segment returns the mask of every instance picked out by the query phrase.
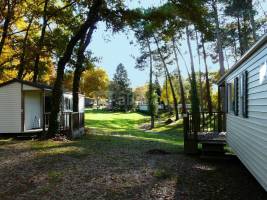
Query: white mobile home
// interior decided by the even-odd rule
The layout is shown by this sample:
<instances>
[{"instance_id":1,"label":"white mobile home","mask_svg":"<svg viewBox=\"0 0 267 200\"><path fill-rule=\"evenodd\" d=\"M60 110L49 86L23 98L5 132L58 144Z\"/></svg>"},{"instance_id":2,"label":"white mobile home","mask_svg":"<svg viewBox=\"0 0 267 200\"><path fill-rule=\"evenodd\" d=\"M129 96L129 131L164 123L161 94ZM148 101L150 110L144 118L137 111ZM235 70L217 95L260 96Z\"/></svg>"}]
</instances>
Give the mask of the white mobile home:
<instances>
[{"instance_id":1,"label":"white mobile home","mask_svg":"<svg viewBox=\"0 0 267 200\"><path fill-rule=\"evenodd\" d=\"M15 134L39 132L43 132L47 130L49 121L49 117L51 108L51 101L52 87L42 84L29 82L16 79L14 79L7 82L0 84L0 134ZM61 112L61 121L60 126L62 131L70 131L71 129L71 134L75 135L83 133L84 115L84 96L79 94L79 112L75 114L72 110L72 94L64 91Z\"/></svg>"},{"instance_id":2,"label":"white mobile home","mask_svg":"<svg viewBox=\"0 0 267 200\"><path fill-rule=\"evenodd\" d=\"M221 94L223 107L226 113L226 118L227 142L242 162L264 188L267 192L267 34L265 34L255 45L244 54L241 58L219 81L219 86Z\"/></svg>"}]
</instances>

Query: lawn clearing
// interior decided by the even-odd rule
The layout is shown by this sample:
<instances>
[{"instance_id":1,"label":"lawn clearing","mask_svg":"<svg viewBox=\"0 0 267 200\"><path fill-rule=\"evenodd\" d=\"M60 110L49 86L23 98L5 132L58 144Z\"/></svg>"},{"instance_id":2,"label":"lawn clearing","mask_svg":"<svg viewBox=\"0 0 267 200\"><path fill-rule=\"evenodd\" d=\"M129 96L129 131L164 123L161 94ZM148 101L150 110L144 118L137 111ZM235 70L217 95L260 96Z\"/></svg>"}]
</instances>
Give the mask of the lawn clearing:
<instances>
[{"instance_id":1,"label":"lawn clearing","mask_svg":"<svg viewBox=\"0 0 267 200\"><path fill-rule=\"evenodd\" d=\"M248 199L252 197L256 199L263 199L267 197L264 191L238 160L234 159L223 161L203 161L196 157L191 157L183 155L183 147L181 127L180 122L165 127L159 123L153 131L145 131L140 129L141 124L148 122L149 117L135 113L112 113L100 111L86 111L86 125L89 129L87 135L78 140L59 142L50 140L46 141L32 141L0 140L0 199L42 199L78 199L137 199L216 199ZM165 154L154 150L162 150Z\"/></svg>"}]
</instances>

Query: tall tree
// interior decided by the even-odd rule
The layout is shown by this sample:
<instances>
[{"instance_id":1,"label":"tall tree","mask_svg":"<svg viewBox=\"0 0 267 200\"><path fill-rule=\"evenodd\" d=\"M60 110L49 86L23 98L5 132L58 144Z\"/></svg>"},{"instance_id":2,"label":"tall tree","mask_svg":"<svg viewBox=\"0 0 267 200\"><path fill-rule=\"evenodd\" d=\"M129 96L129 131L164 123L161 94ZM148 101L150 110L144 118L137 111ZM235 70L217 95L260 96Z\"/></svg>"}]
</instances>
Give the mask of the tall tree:
<instances>
[{"instance_id":1,"label":"tall tree","mask_svg":"<svg viewBox=\"0 0 267 200\"><path fill-rule=\"evenodd\" d=\"M187 25L186 28L186 36L188 48L190 57L191 69L191 100L192 112L195 113L199 113L199 99L197 89L197 84L195 70L193 57L191 45L190 39L190 35L189 30Z\"/></svg>"},{"instance_id":2,"label":"tall tree","mask_svg":"<svg viewBox=\"0 0 267 200\"><path fill-rule=\"evenodd\" d=\"M26 29L25 38L24 36L22 47L22 51L20 56L20 60L18 72L17 78L20 79L22 79L23 74L25 66L25 60L26 52L28 44L28 39L29 33L33 20L33 16L31 16L29 20L28 25Z\"/></svg>"},{"instance_id":3,"label":"tall tree","mask_svg":"<svg viewBox=\"0 0 267 200\"><path fill-rule=\"evenodd\" d=\"M86 34L81 38L77 54L77 61L76 61L74 74L72 91L73 97L73 110L74 112L78 112L78 106L79 94L78 96L80 85L80 81L82 74L85 70L84 64L85 58L85 51L92 38L93 32L95 30L96 26L94 26L90 28L87 34Z\"/></svg>"},{"instance_id":4,"label":"tall tree","mask_svg":"<svg viewBox=\"0 0 267 200\"><path fill-rule=\"evenodd\" d=\"M201 111L203 111L203 92L202 81L201 66L200 50L198 49L200 48L198 34L197 30L195 29L196 42L198 59L199 69L199 87L200 99L200 103Z\"/></svg>"},{"instance_id":5,"label":"tall tree","mask_svg":"<svg viewBox=\"0 0 267 200\"><path fill-rule=\"evenodd\" d=\"M59 126L58 118L60 110L60 104L62 97L63 92L62 88L64 71L65 70L65 66L70 59L74 48L77 43L86 32L88 29L94 27L97 22L99 19L99 15L104 2L103 0L94 0L91 7L90 6L90 10L88 13L86 21L81 25L79 29L72 37L68 43L68 44L63 55L60 59L58 63L57 70L57 74L53 89L52 95L52 99L53 105L52 103L51 113L49 121L49 127L47 135L47 137L53 137L57 132L58 134Z\"/></svg>"},{"instance_id":6,"label":"tall tree","mask_svg":"<svg viewBox=\"0 0 267 200\"><path fill-rule=\"evenodd\" d=\"M168 67L166 63L165 59L161 51L158 40L154 34L153 37L156 44L158 53L163 65L165 71L169 80L170 85L173 98L174 107L175 113L175 120L177 121L179 118L178 105L176 96L173 84L170 73L169 72Z\"/></svg>"},{"instance_id":7,"label":"tall tree","mask_svg":"<svg viewBox=\"0 0 267 200\"><path fill-rule=\"evenodd\" d=\"M205 76L206 90L206 94L207 104L208 112L211 113L212 113L212 106L211 93L210 89L211 85L210 87L209 75L207 61L207 56L205 47L205 43L204 38L202 33L201 35L201 39L203 54L204 61L205 67Z\"/></svg>"},{"instance_id":8,"label":"tall tree","mask_svg":"<svg viewBox=\"0 0 267 200\"><path fill-rule=\"evenodd\" d=\"M129 101L132 96L132 91L130 87L130 80L129 80L127 72L123 64L120 63L117 67L113 79L110 89L112 93L112 97L111 95L112 100L113 108L117 110L121 110L128 111L129 107L130 106L131 106Z\"/></svg>"},{"instance_id":9,"label":"tall tree","mask_svg":"<svg viewBox=\"0 0 267 200\"><path fill-rule=\"evenodd\" d=\"M148 50L149 54L149 66L150 64L149 73L149 91L148 96L149 106L151 121L150 119L151 123L150 128L152 129L154 128L155 120L155 114L156 110L154 104L155 104L154 99L154 94L155 92L153 88L153 82L152 78L153 74L153 63L152 52L149 39L146 39L147 43Z\"/></svg>"},{"instance_id":10,"label":"tall tree","mask_svg":"<svg viewBox=\"0 0 267 200\"><path fill-rule=\"evenodd\" d=\"M176 38L172 37L172 46L175 57L175 59L177 67L178 76L179 86L181 99L182 109L182 113L186 113L187 111L185 98L185 94L184 89L183 82L180 69L178 58L177 52L175 46L175 39Z\"/></svg>"},{"instance_id":11,"label":"tall tree","mask_svg":"<svg viewBox=\"0 0 267 200\"><path fill-rule=\"evenodd\" d=\"M220 25L218 12L217 5L217 0L212 0L212 5L214 16L215 22L216 38L217 39L216 42L217 49L219 57L220 73L221 76L223 76L225 72L224 61L223 49L222 40Z\"/></svg>"},{"instance_id":12,"label":"tall tree","mask_svg":"<svg viewBox=\"0 0 267 200\"><path fill-rule=\"evenodd\" d=\"M39 68L40 56L43 46L44 40L45 38L46 28L48 24L48 4L50 0L46 0L44 1L43 16L43 21L42 25L41 34L37 44L37 50L34 65L34 69L33 82L37 82L39 74Z\"/></svg>"},{"instance_id":13,"label":"tall tree","mask_svg":"<svg viewBox=\"0 0 267 200\"><path fill-rule=\"evenodd\" d=\"M7 0L6 4L4 4L6 7L6 14L4 18L3 28L0 42L0 57L2 53L2 52L6 39L8 35L8 31L10 26L11 21L14 15L14 10L17 3L17 0Z\"/></svg>"}]
</instances>

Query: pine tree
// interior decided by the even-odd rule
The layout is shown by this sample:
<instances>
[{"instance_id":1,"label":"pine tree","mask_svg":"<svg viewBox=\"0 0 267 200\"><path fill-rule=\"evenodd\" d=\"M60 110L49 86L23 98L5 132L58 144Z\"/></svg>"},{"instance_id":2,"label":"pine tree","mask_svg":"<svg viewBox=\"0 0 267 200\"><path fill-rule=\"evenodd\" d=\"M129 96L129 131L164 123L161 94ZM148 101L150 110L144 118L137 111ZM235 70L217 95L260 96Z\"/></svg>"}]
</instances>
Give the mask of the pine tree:
<instances>
[{"instance_id":1,"label":"pine tree","mask_svg":"<svg viewBox=\"0 0 267 200\"><path fill-rule=\"evenodd\" d=\"M130 80L129 80L127 72L123 64L121 62L117 67L113 79L111 87L113 107L118 110L122 110L127 111L131 108L131 102L129 102L131 99L132 95L132 91L130 87Z\"/></svg>"}]
</instances>

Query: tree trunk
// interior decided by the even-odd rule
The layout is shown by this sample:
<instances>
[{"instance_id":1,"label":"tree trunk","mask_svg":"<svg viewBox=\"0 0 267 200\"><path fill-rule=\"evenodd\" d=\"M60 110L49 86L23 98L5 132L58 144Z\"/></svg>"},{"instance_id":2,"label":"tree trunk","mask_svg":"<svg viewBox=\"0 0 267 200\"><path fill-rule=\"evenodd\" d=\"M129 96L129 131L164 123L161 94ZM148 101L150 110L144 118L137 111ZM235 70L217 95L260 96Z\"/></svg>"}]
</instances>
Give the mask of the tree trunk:
<instances>
[{"instance_id":1,"label":"tree trunk","mask_svg":"<svg viewBox=\"0 0 267 200\"><path fill-rule=\"evenodd\" d=\"M207 58L205 47L204 39L203 35L201 35L201 39L202 45L203 53L205 68L205 74L206 90L207 106L209 114L210 113L212 113L212 103L211 96L210 85L209 76L207 62L206 58Z\"/></svg>"},{"instance_id":2,"label":"tree trunk","mask_svg":"<svg viewBox=\"0 0 267 200\"><path fill-rule=\"evenodd\" d=\"M34 69L33 82L37 82L39 77L39 68L40 56L43 46L46 31L47 23L48 25L47 9L49 1L50 0L45 0L44 4L43 17L43 22L42 26L41 35L38 42L37 49L38 49L36 53L37 53L35 59L34 65Z\"/></svg>"},{"instance_id":3,"label":"tree trunk","mask_svg":"<svg viewBox=\"0 0 267 200\"><path fill-rule=\"evenodd\" d=\"M254 16L255 18L255 13L253 9L253 5L252 0L248 0L249 10L250 23L251 25L252 30L252 34L254 42L258 41L257 40L256 27Z\"/></svg>"},{"instance_id":4,"label":"tree trunk","mask_svg":"<svg viewBox=\"0 0 267 200\"><path fill-rule=\"evenodd\" d=\"M51 113L49 121L49 129L47 135L47 137L52 137L56 134L58 133L59 129L59 121L58 121L60 109L60 105L63 93L62 87L63 81L64 71L66 63L69 61L72 54L74 48L77 43L86 32L88 29L93 27L96 23L99 18L99 14L101 7L103 3L103 0L94 0L93 4L88 14L87 19L84 24L80 27L78 32L74 35L73 35L68 44L63 55L60 59L58 63L56 80L55 81L53 90L52 95L52 104Z\"/></svg>"},{"instance_id":5,"label":"tree trunk","mask_svg":"<svg viewBox=\"0 0 267 200\"><path fill-rule=\"evenodd\" d=\"M187 65L182 53L181 52L177 46L176 44L175 46L176 48L183 61L186 68L189 79L191 82L191 77L188 66Z\"/></svg>"},{"instance_id":6,"label":"tree trunk","mask_svg":"<svg viewBox=\"0 0 267 200\"><path fill-rule=\"evenodd\" d=\"M168 88L168 78L166 72L165 73L165 89L166 97L166 101L167 105L166 103L169 112L170 112L169 108L170 104L169 101Z\"/></svg>"},{"instance_id":7,"label":"tree trunk","mask_svg":"<svg viewBox=\"0 0 267 200\"><path fill-rule=\"evenodd\" d=\"M86 32L82 37L79 46L75 68L73 80L73 92L72 90L73 98L73 110L74 112L78 112L79 110L79 103L78 105L79 99L79 95L80 81L82 74L83 73L85 69L83 66L85 58L84 53L91 40L94 29L95 31L96 26L92 26L94 27L90 28L86 36Z\"/></svg>"},{"instance_id":8,"label":"tree trunk","mask_svg":"<svg viewBox=\"0 0 267 200\"><path fill-rule=\"evenodd\" d=\"M240 51L241 57L243 55L245 50L244 51L243 40L241 29L240 18L238 15L237 19L238 33L239 43L240 47Z\"/></svg>"},{"instance_id":9,"label":"tree trunk","mask_svg":"<svg viewBox=\"0 0 267 200\"><path fill-rule=\"evenodd\" d=\"M236 40L233 41L234 49L234 55L235 53L234 57L236 63L238 60L239 55L238 54L237 45Z\"/></svg>"},{"instance_id":10,"label":"tree trunk","mask_svg":"<svg viewBox=\"0 0 267 200\"><path fill-rule=\"evenodd\" d=\"M199 80L200 96L200 107L202 112L203 110L203 103L204 105L203 100L203 95L202 80L201 69L200 54L199 48L199 44L198 40L199 41L198 37L197 30L195 30L196 38L197 52L198 56L199 68Z\"/></svg>"},{"instance_id":11,"label":"tree trunk","mask_svg":"<svg viewBox=\"0 0 267 200\"><path fill-rule=\"evenodd\" d=\"M173 51L174 53L177 67L178 75L178 79L180 87L181 102L182 106L182 112L183 114L187 112L185 97L185 95L183 83L181 75L180 66L179 67L178 57L175 46L175 40L173 36L172 41Z\"/></svg>"},{"instance_id":12,"label":"tree trunk","mask_svg":"<svg viewBox=\"0 0 267 200\"><path fill-rule=\"evenodd\" d=\"M26 30L25 36L23 41L22 52L20 57L20 61L18 73L17 77L18 79L22 79L23 74L25 66L25 57L27 46L28 36L30 28L32 24L33 19L33 15L30 19L29 23Z\"/></svg>"},{"instance_id":13,"label":"tree trunk","mask_svg":"<svg viewBox=\"0 0 267 200\"><path fill-rule=\"evenodd\" d=\"M153 129L154 127L155 115L151 109L152 105L152 97L153 87L152 83L153 69L152 57L152 53L149 40L147 38L147 45L149 52L150 67L149 78L149 102L150 110L151 124L150 128Z\"/></svg>"},{"instance_id":14,"label":"tree trunk","mask_svg":"<svg viewBox=\"0 0 267 200\"><path fill-rule=\"evenodd\" d=\"M199 113L199 101L197 89L197 85L195 72L193 58L191 46L190 40L189 35L190 37L189 31L187 25L186 28L187 43L189 51L189 52L191 64L191 96L191 102L192 112L195 113Z\"/></svg>"},{"instance_id":15,"label":"tree trunk","mask_svg":"<svg viewBox=\"0 0 267 200\"><path fill-rule=\"evenodd\" d=\"M175 93L173 84L171 78L167 65L160 49L159 46L158 42L155 36L153 36L156 44L157 45L157 49L164 66L167 76L169 80L170 85L174 103L175 117L176 122L178 119L179 121L179 117L178 108L177 99Z\"/></svg>"},{"instance_id":16,"label":"tree trunk","mask_svg":"<svg viewBox=\"0 0 267 200\"><path fill-rule=\"evenodd\" d=\"M227 65L227 69L228 71L230 67L229 64L230 66L228 56L225 48L224 50L224 55Z\"/></svg>"},{"instance_id":17,"label":"tree trunk","mask_svg":"<svg viewBox=\"0 0 267 200\"><path fill-rule=\"evenodd\" d=\"M248 11L249 10L244 10L243 13L243 22L242 35L243 41L244 53L248 50L249 46L249 35L250 29L249 31L250 17Z\"/></svg>"},{"instance_id":18,"label":"tree trunk","mask_svg":"<svg viewBox=\"0 0 267 200\"><path fill-rule=\"evenodd\" d=\"M219 57L220 71L220 76L223 76L225 72L224 61L223 49L222 44L222 40L220 27L218 14L217 5L217 0L213 0L212 3L212 7L214 12L215 18L215 27L216 31L217 47Z\"/></svg>"},{"instance_id":19,"label":"tree trunk","mask_svg":"<svg viewBox=\"0 0 267 200\"><path fill-rule=\"evenodd\" d=\"M13 17L13 13L14 5L12 7L12 3L11 0L7 0L7 13L3 26L2 34L0 42L0 56L1 56L5 42L6 38L7 38L9 26L12 18Z\"/></svg>"},{"instance_id":20,"label":"tree trunk","mask_svg":"<svg viewBox=\"0 0 267 200\"><path fill-rule=\"evenodd\" d=\"M189 51L190 58L191 64L191 73L192 71L191 78L191 104L192 118L193 122L192 127L193 132L196 133L199 131L200 125L200 117L199 102L197 88L197 84L195 72L194 65L193 57L192 52L190 40L190 34L188 28L188 26L186 26L186 31L187 43ZM194 136L195 141L197 136L195 133Z\"/></svg>"}]
</instances>

